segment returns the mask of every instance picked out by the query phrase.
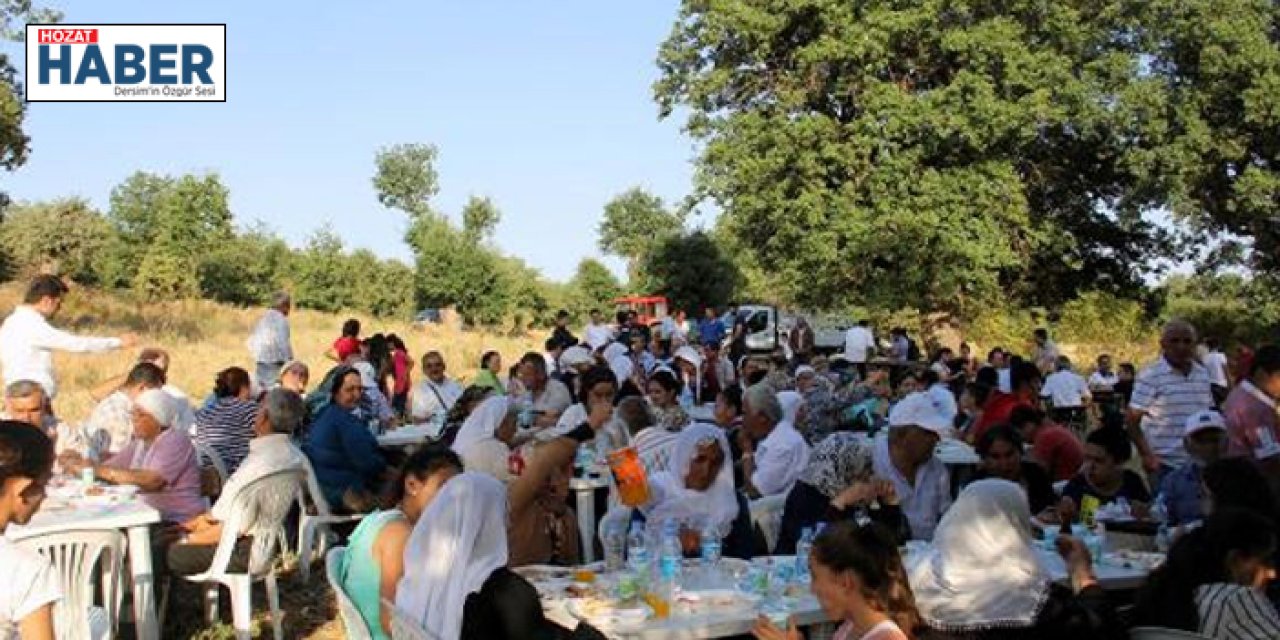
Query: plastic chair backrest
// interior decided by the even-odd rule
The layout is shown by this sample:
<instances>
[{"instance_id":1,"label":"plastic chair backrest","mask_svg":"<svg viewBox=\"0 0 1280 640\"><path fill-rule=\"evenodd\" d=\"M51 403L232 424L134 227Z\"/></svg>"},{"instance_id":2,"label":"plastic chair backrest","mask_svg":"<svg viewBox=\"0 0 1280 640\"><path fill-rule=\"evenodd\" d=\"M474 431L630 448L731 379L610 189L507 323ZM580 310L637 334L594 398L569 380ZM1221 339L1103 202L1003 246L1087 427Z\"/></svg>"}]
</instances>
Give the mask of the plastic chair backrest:
<instances>
[{"instance_id":1,"label":"plastic chair backrest","mask_svg":"<svg viewBox=\"0 0 1280 640\"><path fill-rule=\"evenodd\" d=\"M1130 640L1212 640L1211 637L1183 630L1158 627L1135 627L1130 630L1129 634Z\"/></svg>"},{"instance_id":2,"label":"plastic chair backrest","mask_svg":"<svg viewBox=\"0 0 1280 640\"><path fill-rule=\"evenodd\" d=\"M341 573L341 568L346 552L346 547L339 546L330 549L326 555L326 576L331 589L335 595L346 635L347 640L369 640L371 635L368 629L368 623L364 620L362 615L343 588Z\"/></svg>"},{"instance_id":3,"label":"plastic chair backrest","mask_svg":"<svg viewBox=\"0 0 1280 640\"><path fill-rule=\"evenodd\" d=\"M312 464L306 455L302 456L303 464L303 469L305 476L305 497L309 499L311 504L315 507L316 515L323 516L328 516L332 515L332 510L320 486ZM306 505L305 503L301 505L305 509Z\"/></svg>"},{"instance_id":4,"label":"plastic chair backrest","mask_svg":"<svg viewBox=\"0 0 1280 640\"><path fill-rule=\"evenodd\" d=\"M239 535L252 536L253 542L248 566L250 575L259 575L266 572L274 558L276 550L284 547L285 539L283 527L290 510L297 499L303 479L304 471L295 468L275 472L250 482L236 494L232 503L232 512L222 530L222 535L209 570L211 576L226 575Z\"/></svg>"},{"instance_id":5,"label":"plastic chair backrest","mask_svg":"<svg viewBox=\"0 0 1280 640\"><path fill-rule=\"evenodd\" d=\"M753 524L759 528L764 535L769 552L772 553L775 547L780 533L781 523L787 496L785 493L779 495L764 497L750 502L750 511Z\"/></svg>"},{"instance_id":6,"label":"plastic chair backrest","mask_svg":"<svg viewBox=\"0 0 1280 640\"><path fill-rule=\"evenodd\" d=\"M115 530L79 530L36 536L22 540L18 544L39 553L49 560L60 580L64 596L54 607L55 626L59 637L75 640L88 640L90 636L89 613L94 604L95 588L94 582L95 568L100 566L103 598L109 629L114 630L118 619L125 541L123 534Z\"/></svg>"},{"instance_id":7,"label":"plastic chair backrest","mask_svg":"<svg viewBox=\"0 0 1280 640\"><path fill-rule=\"evenodd\" d=\"M202 467L206 461L216 470L221 484L225 485L228 477L228 472L224 462L215 450L204 444L198 443L193 440L192 443Z\"/></svg>"}]
</instances>

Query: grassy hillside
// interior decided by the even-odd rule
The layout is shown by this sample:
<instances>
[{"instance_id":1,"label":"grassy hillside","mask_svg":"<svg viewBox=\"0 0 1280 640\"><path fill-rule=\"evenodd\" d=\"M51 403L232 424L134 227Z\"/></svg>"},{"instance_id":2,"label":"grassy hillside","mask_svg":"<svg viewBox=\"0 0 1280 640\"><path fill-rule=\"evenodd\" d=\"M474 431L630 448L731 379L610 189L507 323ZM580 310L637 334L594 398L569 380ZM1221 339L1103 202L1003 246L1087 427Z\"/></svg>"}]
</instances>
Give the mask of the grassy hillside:
<instances>
[{"instance_id":1,"label":"grassy hillside","mask_svg":"<svg viewBox=\"0 0 1280 640\"><path fill-rule=\"evenodd\" d=\"M211 392L216 372L229 366L241 366L253 373L253 365L245 341L262 310L237 308L205 301L190 301L142 305L101 291L78 287L70 293L53 325L81 334L111 336L130 331L140 334L140 345L135 349L104 354L57 354L55 364L60 386L57 411L65 419L78 422L94 407L88 390L109 377L126 372L141 347L157 346L168 350L172 358L170 381L197 399ZM473 378L483 351L493 349L503 354L504 367L514 363L523 353L541 346L541 335L505 336L438 325L415 329L410 323L378 320L359 314L330 314L298 309L290 316L295 355L310 366L314 385L333 363L322 356L339 333L342 322L351 316L360 319L365 333L396 333L404 339L415 361L427 350L435 349L444 353L451 377ZM0 287L0 313L7 315L20 300L25 284L10 283Z\"/></svg>"}]
</instances>

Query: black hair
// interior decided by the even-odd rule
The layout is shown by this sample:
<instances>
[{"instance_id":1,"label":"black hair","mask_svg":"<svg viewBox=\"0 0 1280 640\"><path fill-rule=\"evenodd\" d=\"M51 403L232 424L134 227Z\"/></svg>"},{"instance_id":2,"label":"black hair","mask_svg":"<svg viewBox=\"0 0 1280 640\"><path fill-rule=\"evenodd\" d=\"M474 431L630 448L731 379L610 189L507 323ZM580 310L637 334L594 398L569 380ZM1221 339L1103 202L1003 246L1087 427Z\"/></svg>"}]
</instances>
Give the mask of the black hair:
<instances>
[{"instance_id":1,"label":"black hair","mask_svg":"<svg viewBox=\"0 0 1280 640\"><path fill-rule=\"evenodd\" d=\"M1045 412L1036 408L1024 405L1019 405L1013 409L1008 420L1008 424L1016 429L1020 429L1028 424L1033 424L1038 425L1042 423L1046 416Z\"/></svg>"},{"instance_id":2,"label":"black hair","mask_svg":"<svg viewBox=\"0 0 1280 640\"><path fill-rule=\"evenodd\" d=\"M569 311L562 309L557 312L556 316L557 320L561 319L565 319L570 317Z\"/></svg>"},{"instance_id":3,"label":"black hair","mask_svg":"<svg viewBox=\"0 0 1280 640\"><path fill-rule=\"evenodd\" d=\"M1276 536L1274 525L1261 515L1246 510L1230 509L1212 514L1202 527L1185 534L1174 543L1164 564L1151 573L1146 585L1138 592L1133 613L1135 625L1161 627L1195 632L1199 631L1200 621L1195 596L1197 589L1203 585L1233 582L1227 564L1229 557L1270 560L1276 549Z\"/></svg>"},{"instance_id":4,"label":"black hair","mask_svg":"<svg viewBox=\"0 0 1280 640\"><path fill-rule=\"evenodd\" d=\"M55 455L53 442L42 430L34 428L28 424L4 419L0 424L0 485L12 478L25 478L39 480L51 473Z\"/></svg>"},{"instance_id":5,"label":"black hair","mask_svg":"<svg viewBox=\"0 0 1280 640\"><path fill-rule=\"evenodd\" d=\"M549 337L544 343L544 349L549 352L562 347L561 341L554 337Z\"/></svg>"},{"instance_id":6,"label":"black hair","mask_svg":"<svg viewBox=\"0 0 1280 640\"><path fill-rule=\"evenodd\" d=\"M1261 347L1255 352L1253 364L1250 373L1251 376L1256 376L1261 373L1270 376L1280 373L1280 346L1268 344Z\"/></svg>"},{"instance_id":7,"label":"black hair","mask_svg":"<svg viewBox=\"0 0 1280 640\"><path fill-rule=\"evenodd\" d=\"M344 379L351 374L355 374L360 377L363 385L363 379L360 373L356 368L344 365L340 365L335 371L332 378L332 384L329 391L330 395L330 401L333 402L336 398L336 396L342 387Z\"/></svg>"},{"instance_id":8,"label":"black hair","mask_svg":"<svg viewBox=\"0 0 1280 640\"><path fill-rule=\"evenodd\" d=\"M729 407L733 408L736 414L741 415L743 412L743 391L741 387L737 385L730 385L721 390L719 396L724 398L725 402Z\"/></svg>"},{"instance_id":9,"label":"black hair","mask_svg":"<svg viewBox=\"0 0 1280 640\"><path fill-rule=\"evenodd\" d=\"M386 336L386 341L394 351L395 350L407 351L407 346L399 336L393 333Z\"/></svg>"},{"instance_id":10,"label":"black hair","mask_svg":"<svg viewBox=\"0 0 1280 640\"><path fill-rule=\"evenodd\" d=\"M230 367L218 373L215 380L214 391L216 397L221 399L238 396L241 390L250 386L250 377L247 371L238 367Z\"/></svg>"},{"instance_id":11,"label":"black hair","mask_svg":"<svg viewBox=\"0 0 1280 640\"><path fill-rule=\"evenodd\" d=\"M1104 426L1087 435L1086 443L1101 447L1117 464L1125 464L1132 456L1131 442L1128 434L1124 429L1113 426Z\"/></svg>"},{"instance_id":12,"label":"black hair","mask_svg":"<svg viewBox=\"0 0 1280 640\"><path fill-rule=\"evenodd\" d=\"M851 572L856 575L862 586L862 596L870 607L889 617L910 638L922 623L896 541L880 524L859 526L849 521L841 521L824 529L815 539L812 550L814 560L835 573Z\"/></svg>"},{"instance_id":13,"label":"black hair","mask_svg":"<svg viewBox=\"0 0 1280 640\"><path fill-rule=\"evenodd\" d=\"M495 392L491 387L472 385L465 389L453 406L448 412L446 418L446 424L460 423L469 417L470 412L469 405L482 401Z\"/></svg>"},{"instance_id":14,"label":"black hair","mask_svg":"<svg viewBox=\"0 0 1280 640\"><path fill-rule=\"evenodd\" d=\"M988 353L987 359L990 361L998 354L1002 356L1006 355L1005 350L1001 347L993 347Z\"/></svg>"},{"instance_id":15,"label":"black hair","mask_svg":"<svg viewBox=\"0 0 1280 640\"><path fill-rule=\"evenodd\" d=\"M985 458L994 444L1002 441L1008 443L1020 454L1023 450L1023 439L1018 431L1012 426L1005 424L1001 424L988 429L978 441L975 448L979 457Z\"/></svg>"},{"instance_id":16,"label":"black hair","mask_svg":"<svg viewBox=\"0 0 1280 640\"><path fill-rule=\"evenodd\" d=\"M753 386L763 381L768 376L768 371L762 369L758 369L749 374L747 378L748 386Z\"/></svg>"},{"instance_id":17,"label":"black hair","mask_svg":"<svg viewBox=\"0 0 1280 640\"><path fill-rule=\"evenodd\" d=\"M405 495L405 479L411 476L420 481L425 481L438 472L449 470L459 473L464 472L464 464L459 455L448 446L438 443L433 443L420 448L408 457L401 466L395 480L389 484L384 500L385 508L393 508L403 500Z\"/></svg>"},{"instance_id":18,"label":"black hair","mask_svg":"<svg viewBox=\"0 0 1280 640\"><path fill-rule=\"evenodd\" d=\"M610 367L599 365L595 365L582 374L579 380L579 394L578 401L585 407L589 407L589 395L592 388L599 384L606 383L614 385L615 397L619 389L619 384L617 379Z\"/></svg>"},{"instance_id":19,"label":"black hair","mask_svg":"<svg viewBox=\"0 0 1280 640\"><path fill-rule=\"evenodd\" d=\"M36 304L46 297L58 299L63 297L69 290L66 284L59 276L44 274L35 277L28 286L24 299L24 304Z\"/></svg>"},{"instance_id":20,"label":"black hair","mask_svg":"<svg viewBox=\"0 0 1280 640\"><path fill-rule=\"evenodd\" d=\"M673 393L679 394L682 388L682 383L673 372L666 370L659 370L650 376L648 381L651 383L656 382L666 390Z\"/></svg>"},{"instance_id":21,"label":"black hair","mask_svg":"<svg viewBox=\"0 0 1280 640\"><path fill-rule=\"evenodd\" d=\"M342 326L342 337L358 337L361 329L361 325L359 320L353 318L345 321Z\"/></svg>"},{"instance_id":22,"label":"black hair","mask_svg":"<svg viewBox=\"0 0 1280 640\"><path fill-rule=\"evenodd\" d=\"M483 369L488 369L491 358L495 356L500 356L499 352L491 350L484 352L480 361L480 367Z\"/></svg>"},{"instance_id":23,"label":"black hair","mask_svg":"<svg viewBox=\"0 0 1280 640\"><path fill-rule=\"evenodd\" d=\"M1048 333L1047 329L1042 328L1038 328L1034 330L1033 335L1038 338L1048 338Z\"/></svg>"},{"instance_id":24,"label":"black hair","mask_svg":"<svg viewBox=\"0 0 1280 640\"><path fill-rule=\"evenodd\" d=\"M997 369L989 365L979 368L975 376L975 380L974 384L978 387L974 396L978 407L982 407L992 392L999 388L999 373Z\"/></svg>"},{"instance_id":25,"label":"black hair","mask_svg":"<svg viewBox=\"0 0 1280 640\"><path fill-rule=\"evenodd\" d=\"M1029 362L1020 361L1012 366L1010 382L1012 390L1016 391L1026 386L1036 382L1040 382L1042 378L1040 371L1034 364Z\"/></svg>"},{"instance_id":26,"label":"black hair","mask_svg":"<svg viewBox=\"0 0 1280 640\"><path fill-rule=\"evenodd\" d=\"M1214 511L1234 508L1251 510L1272 520L1276 525L1280 525L1280 507L1268 481L1255 462L1246 458L1236 457L1227 457L1211 463L1203 470L1203 482L1212 495Z\"/></svg>"},{"instance_id":27,"label":"black hair","mask_svg":"<svg viewBox=\"0 0 1280 640\"><path fill-rule=\"evenodd\" d=\"M142 362L134 365L127 376L123 386L132 387L140 385L145 385L149 388L159 388L164 386L166 382L166 373L158 366L149 362Z\"/></svg>"},{"instance_id":28,"label":"black hair","mask_svg":"<svg viewBox=\"0 0 1280 640\"><path fill-rule=\"evenodd\" d=\"M1126 372L1132 375L1136 375L1136 370L1135 366L1131 363L1127 362L1119 363L1118 370Z\"/></svg>"},{"instance_id":29,"label":"black hair","mask_svg":"<svg viewBox=\"0 0 1280 640\"><path fill-rule=\"evenodd\" d=\"M918 377L924 386L928 387L940 382L941 378L937 372L931 369L925 369Z\"/></svg>"},{"instance_id":30,"label":"black hair","mask_svg":"<svg viewBox=\"0 0 1280 640\"><path fill-rule=\"evenodd\" d=\"M522 357L518 363L522 365L527 364L534 367L534 369L543 374L545 374L547 369L545 357L541 354L536 352L527 352Z\"/></svg>"}]
</instances>

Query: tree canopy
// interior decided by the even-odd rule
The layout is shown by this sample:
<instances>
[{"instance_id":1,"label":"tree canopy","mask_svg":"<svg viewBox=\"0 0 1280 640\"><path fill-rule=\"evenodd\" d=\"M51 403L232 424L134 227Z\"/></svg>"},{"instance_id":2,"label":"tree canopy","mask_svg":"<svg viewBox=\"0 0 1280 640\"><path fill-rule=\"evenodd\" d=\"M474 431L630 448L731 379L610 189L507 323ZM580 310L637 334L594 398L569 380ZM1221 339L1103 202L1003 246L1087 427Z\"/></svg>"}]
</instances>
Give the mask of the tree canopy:
<instances>
[{"instance_id":1,"label":"tree canopy","mask_svg":"<svg viewBox=\"0 0 1280 640\"><path fill-rule=\"evenodd\" d=\"M0 51L0 169L11 172L26 163L29 151L29 139L22 129L25 113L25 103L22 98L23 89L17 78L17 70L8 56ZM0 0L0 38L15 41L23 40L26 23L46 23L61 21L62 15L56 11L34 7L31 0ZM0 191L0 211L8 204L8 196Z\"/></svg>"},{"instance_id":2,"label":"tree canopy","mask_svg":"<svg viewBox=\"0 0 1280 640\"><path fill-rule=\"evenodd\" d=\"M815 308L852 302L966 312L995 301L1055 305L1091 288L1133 295L1159 257L1178 257L1178 247L1152 213L1169 206L1183 218L1200 211L1206 228L1248 234L1280 208L1273 186L1276 136L1274 90L1276 8L1262 0L1135 3L1127 0L1036 2L775 0L752 3L715 3L687 0L658 57L662 75L654 89L663 117L687 108L687 130L702 143L691 201L710 200L723 211L719 224L784 288L788 300ZM1248 196L1208 207L1216 195L1194 179L1205 166L1222 193ZM1226 210L1254 223L1224 227Z\"/></svg>"},{"instance_id":3,"label":"tree canopy","mask_svg":"<svg viewBox=\"0 0 1280 640\"><path fill-rule=\"evenodd\" d=\"M599 246L602 251L626 259L628 264L628 275L633 287L644 279L639 269L646 256L664 239L681 234L683 227L683 214L668 210L660 198L639 187L634 187L615 197L605 205L602 218L598 228Z\"/></svg>"},{"instance_id":4,"label":"tree canopy","mask_svg":"<svg viewBox=\"0 0 1280 640\"><path fill-rule=\"evenodd\" d=\"M737 267L710 235L699 230L665 238L648 254L642 267L648 279L648 292L665 296L669 301L671 309L695 313L706 307L722 307L735 300L743 279Z\"/></svg>"}]
</instances>

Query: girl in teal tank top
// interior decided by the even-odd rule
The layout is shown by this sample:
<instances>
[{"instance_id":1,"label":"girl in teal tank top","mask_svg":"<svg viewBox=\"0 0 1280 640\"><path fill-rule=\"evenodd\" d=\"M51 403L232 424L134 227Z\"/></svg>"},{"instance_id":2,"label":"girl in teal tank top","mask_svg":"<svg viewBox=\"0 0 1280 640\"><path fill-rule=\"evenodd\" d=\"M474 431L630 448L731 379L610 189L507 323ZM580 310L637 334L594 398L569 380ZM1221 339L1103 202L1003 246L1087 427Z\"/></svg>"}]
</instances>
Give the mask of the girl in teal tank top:
<instances>
[{"instance_id":1,"label":"girl in teal tank top","mask_svg":"<svg viewBox=\"0 0 1280 640\"><path fill-rule=\"evenodd\" d=\"M373 640L389 640L381 625L380 610L381 569L373 554L373 547L385 525L392 521L405 518L404 514L396 508L372 513L364 518L348 539L347 551L340 568L340 578L343 589L360 613Z\"/></svg>"}]
</instances>

